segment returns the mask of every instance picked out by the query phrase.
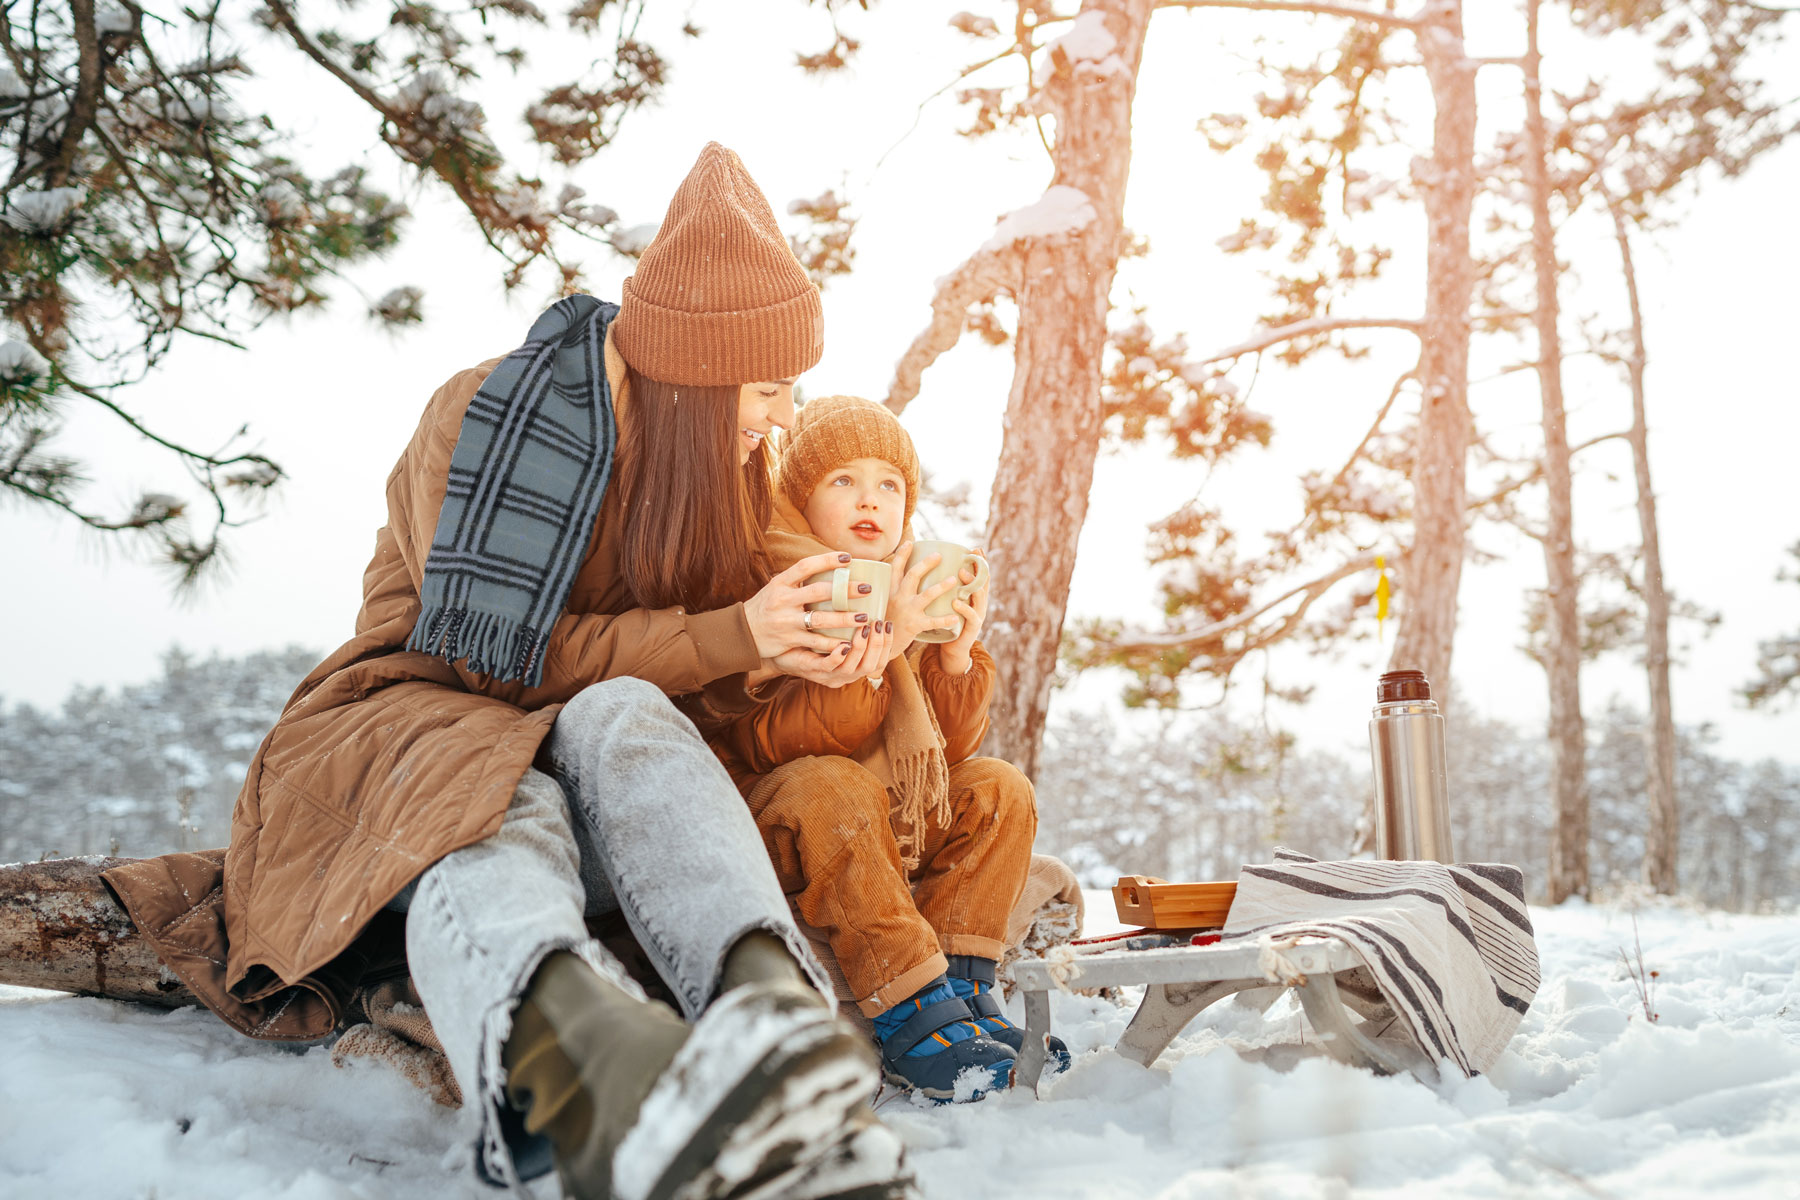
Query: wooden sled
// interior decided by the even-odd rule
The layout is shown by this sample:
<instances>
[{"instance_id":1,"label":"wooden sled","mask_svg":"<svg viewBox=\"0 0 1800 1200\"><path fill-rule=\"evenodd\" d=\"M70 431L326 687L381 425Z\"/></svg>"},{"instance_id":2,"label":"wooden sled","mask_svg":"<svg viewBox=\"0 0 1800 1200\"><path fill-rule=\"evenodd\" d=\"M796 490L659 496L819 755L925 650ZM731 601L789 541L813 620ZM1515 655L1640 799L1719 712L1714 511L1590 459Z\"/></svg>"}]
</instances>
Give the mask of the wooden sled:
<instances>
[{"instance_id":1,"label":"wooden sled","mask_svg":"<svg viewBox=\"0 0 1800 1200\"><path fill-rule=\"evenodd\" d=\"M1236 892L1235 882L1173 883L1152 877L1126 876L1112 889L1120 923L1139 926L1143 937L1124 935L1080 947L1069 958L1021 960L1013 965L1014 981L1025 997L1027 1028L1016 1071L1016 1082L1035 1091L1047 1059L1044 1036L1050 1032L1049 991L1143 985L1146 994L1116 1047L1122 1056L1148 1067L1198 1014L1214 1003L1246 990L1276 987L1292 988L1324 1050L1337 1060L1386 1075L1409 1071L1422 1079L1435 1080L1435 1071L1422 1055L1369 1037L1355 1016L1386 1022L1394 1015L1384 1006L1367 1006L1353 1013L1334 976L1363 965L1349 944L1335 938L1306 938L1271 955L1259 944L1182 944L1195 934L1223 928Z\"/></svg>"}]
</instances>

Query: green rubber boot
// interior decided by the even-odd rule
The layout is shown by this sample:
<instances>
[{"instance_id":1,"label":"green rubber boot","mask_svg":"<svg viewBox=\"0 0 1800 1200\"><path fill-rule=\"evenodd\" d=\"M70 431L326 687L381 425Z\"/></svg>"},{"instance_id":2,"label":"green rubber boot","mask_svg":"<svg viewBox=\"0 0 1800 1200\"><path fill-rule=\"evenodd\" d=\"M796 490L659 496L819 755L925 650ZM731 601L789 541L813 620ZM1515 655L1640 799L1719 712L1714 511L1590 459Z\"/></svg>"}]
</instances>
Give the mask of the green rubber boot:
<instances>
[{"instance_id":1,"label":"green rubber boot","mask_svg":"<svg viewBox=\"0 0 1800 1200\"><path fill-rule=\"evenodd\" d=\"M611 1162L618 1143L634 1125L643 1102L689 1036L689 1026L664 1004L635 998L602 977L577 956L565 951L549 955L534 975L514 1016L512 1032L502 1050L508 1100L525 1113L526 1130L549 1138L564 1191L580 1200L604 1200L611 1195Z\"/></svg>"}]
</instances>

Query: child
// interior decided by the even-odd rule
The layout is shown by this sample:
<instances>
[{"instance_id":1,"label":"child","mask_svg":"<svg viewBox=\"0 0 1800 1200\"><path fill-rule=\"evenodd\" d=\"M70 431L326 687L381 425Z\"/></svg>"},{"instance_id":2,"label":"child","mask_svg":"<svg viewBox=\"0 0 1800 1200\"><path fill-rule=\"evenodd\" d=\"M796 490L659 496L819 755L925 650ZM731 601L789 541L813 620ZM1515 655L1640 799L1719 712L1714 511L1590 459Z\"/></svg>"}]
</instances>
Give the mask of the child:
<instances>
[{"instance_id":1,"label":"child","mask_svg":"<svg viewBox=\"0 0 1800 1200\"><path fill-rule=\"evenodd\" d=\"M1008 915L1024 886L1037 823L1030 782L1008 762L971 756L985 732L995 666L977 640L987 606L986 588L953 605L964 626L955 641L929 645L914 640L921 631L954 625L954 620L925 616L925 604L957 583L955 577L921 594L918 582L937 559L907 562L920 467L910 439L889 409L864 399L827 396L807 403L783 445L768 543L775 569L825 549L895 564L887 617L859 635L861 651L890 654L884 672L836 689L785 676L768 700L712 737L713 746L745 796L782 882L803 920L824 931L861 1010L872 1019L889 1080L937 1099L954 1099L956 1078L971 1066L988 1072L993 1087L1006 1087L1024 1033L1005 1019L991 993ZM1066 1050L1052 1038L1051 1054L1066 1063Z\"/></svg>"}]
</instances>

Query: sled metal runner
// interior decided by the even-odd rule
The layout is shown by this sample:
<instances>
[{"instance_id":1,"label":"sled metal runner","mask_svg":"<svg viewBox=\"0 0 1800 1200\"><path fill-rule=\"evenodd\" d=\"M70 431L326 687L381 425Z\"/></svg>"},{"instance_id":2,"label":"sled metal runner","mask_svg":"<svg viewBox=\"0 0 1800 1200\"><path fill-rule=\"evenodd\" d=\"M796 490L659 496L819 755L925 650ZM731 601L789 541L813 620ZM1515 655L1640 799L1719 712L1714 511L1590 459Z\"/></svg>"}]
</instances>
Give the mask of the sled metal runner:
<instances>
[{"instance_id":1,"label":"sled metal runner","mask_svg":"<svg viewBox=\"0 0 1800 1200\"><path fill-rule=\"evenodd\" d=\"M1196 1015L1216 1002L1248 989L1292 987L1325 1052L1339 1061L1385 1074L1412 1072L1424 1079L1435 1074L1421 1056L1406 1056L1394 1045L1377 1043L1363 1032L1340 996L1334 974L1360 967L1362 962L1348 944L1336 938L1306 938L1280 949L1278 966L1265 967L1266 948L1260 944L1181 946L1140 950L1120 949L1093 951L1062 961L1031 959L1012 963L1013 978L1025 998L1026 1034L1015 1072L1016 1084L1035 1090L1046 1064L1045 1035L1050 1032L1050 991L1061 989L1146 986L1145 996L1116 1047L1121 1056L1148 1067Z\"/></svg>"}]
</instances>

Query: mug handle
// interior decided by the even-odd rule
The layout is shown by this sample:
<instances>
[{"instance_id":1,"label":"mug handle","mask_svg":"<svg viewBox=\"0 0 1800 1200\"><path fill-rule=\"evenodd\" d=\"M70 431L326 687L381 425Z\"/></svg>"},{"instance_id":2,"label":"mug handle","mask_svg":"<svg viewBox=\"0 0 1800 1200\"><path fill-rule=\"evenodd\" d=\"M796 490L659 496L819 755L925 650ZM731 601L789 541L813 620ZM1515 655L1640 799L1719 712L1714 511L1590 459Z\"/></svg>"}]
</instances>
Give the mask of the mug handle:
<instances>
[{"instance_id":1,"label":"mug handle","mask_svg":"<svg viewBox=\"0 0 1800 1200\"><path fill-rule=\"evenodd\" d=\"M974 592L982 589L988 584L990 575L989 565L984 557L972 554L967 557L974 562L976 570L976 578L971 584L959 586L956 593L960 599L967 600Z\"/></svg>"},{"instance_id":2,"label":"mug handle","mask_svg":"<svg viewBox=\"0 0 1800 1200\"><path fill-rule=\"evenodd\" d=\"M832 608L837 611L848 611L850 607L849 589L850 579L850 571L848 567L838 567L832 571Z\"/></svg>"}]
</instances>

